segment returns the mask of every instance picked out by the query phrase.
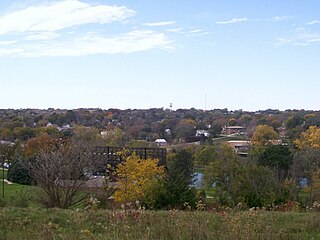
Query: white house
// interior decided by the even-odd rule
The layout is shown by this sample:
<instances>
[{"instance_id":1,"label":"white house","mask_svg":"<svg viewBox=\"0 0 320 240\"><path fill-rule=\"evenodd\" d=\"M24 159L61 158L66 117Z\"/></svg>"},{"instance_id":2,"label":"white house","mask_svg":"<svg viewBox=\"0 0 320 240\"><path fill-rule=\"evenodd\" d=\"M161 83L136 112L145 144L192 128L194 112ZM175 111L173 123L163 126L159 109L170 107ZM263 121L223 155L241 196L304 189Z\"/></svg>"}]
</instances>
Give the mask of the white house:
<instances>
[{"instance_id":1,"label":"white house","mask_svg":"<svg viewBox=\"0 0 320 240\"><path fill-rule=\"evenodd\" d=\"M198 137L202 136L209 137L210 135L210 133L208 131L204 130L197 130L196 133L197 138Z\"/></svg>"},{"instance_id":2,"label":"white house","mask_svg":"<svg viewBox=\"0 0 320 240\"><path fill-rule=\"evenodd\" d=\"M167 145L167 141L164 139L156 139L155 142L158 146L166 146Z\"/></svg>"}]
</instances>

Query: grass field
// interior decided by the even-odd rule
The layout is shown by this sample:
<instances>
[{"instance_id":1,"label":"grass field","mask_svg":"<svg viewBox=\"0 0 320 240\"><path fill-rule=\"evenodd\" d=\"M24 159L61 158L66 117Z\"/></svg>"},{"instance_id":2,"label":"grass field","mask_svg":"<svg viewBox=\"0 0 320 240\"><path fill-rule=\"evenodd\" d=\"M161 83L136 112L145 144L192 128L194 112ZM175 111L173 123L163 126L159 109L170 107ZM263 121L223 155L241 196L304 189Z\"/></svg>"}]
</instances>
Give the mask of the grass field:
<instances>
[{"instance_id":1,"label":"grass field","mask_svg":"<svg viewBox=\"0 0 320 240\"><path fill-rule=\"evenodd\" d=\"M180 239L219 239L223 240L236 239L314 239L320 239L320 214L311 212L284 212L262 211L232 211L224 212L202 211L154 211L134 210L128 211L120 210L84 209L85 203L78 209L67 210L57 209L45 209L31 199L29 208L14 207L20 191L26 191L31 194L36 191L37 187L14 184L5 184L5 196L6 206L0 209L0 239L59 239L63 240L84 239ZM0 184L0 193L2 193L2 184Z\"/></svg>"},{"instance_id":2,"label":"grass field","mask_svg":"<svg viewBox=\"0 0 320 240\"><path fill-rule=\"evenodd\" d=\"M2 168L0 168L0 179L2 179L3 178L3 174L5 179L7 179L7 174L8 170L6 169L5 168L3 172ZM4 174L3 173L4 171Z\"/></svg>"},{"instance_id":3,"label":"grass field","mask_svg":"<svg viewBox=\"0 0 320 240\"><path fill-rule=\"evenodd\" d=\"M34 208L2 208L0 211L0 239L119 239L223 239L320 239L320 215L316 213L299 213L289 212L289 213L257 211L249 212L250 211L231 213L197 212L167 211L130 211L126 212L119 210L115 211L107 210L69 210Z\"/></svg>"}]
</instances>

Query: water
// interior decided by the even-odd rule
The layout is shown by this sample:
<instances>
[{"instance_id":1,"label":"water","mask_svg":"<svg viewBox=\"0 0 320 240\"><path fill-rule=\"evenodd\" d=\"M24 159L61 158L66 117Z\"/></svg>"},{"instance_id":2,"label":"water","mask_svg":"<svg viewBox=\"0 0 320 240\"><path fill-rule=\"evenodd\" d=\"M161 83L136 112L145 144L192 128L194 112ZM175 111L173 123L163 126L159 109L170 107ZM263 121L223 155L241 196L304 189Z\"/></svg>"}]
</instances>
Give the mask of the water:
<instances>
[{"instance_id":1,"label":"water","mask_svg":"<svg viewBox=\"0 0 320 240\"><path fill-rule=\"evenodd\" d=\"M194 179L195 183L194 181L194 186L197 188L203 188L203 173L201 173L195 172L194 175Z\"/></svg>"}]
</instances>

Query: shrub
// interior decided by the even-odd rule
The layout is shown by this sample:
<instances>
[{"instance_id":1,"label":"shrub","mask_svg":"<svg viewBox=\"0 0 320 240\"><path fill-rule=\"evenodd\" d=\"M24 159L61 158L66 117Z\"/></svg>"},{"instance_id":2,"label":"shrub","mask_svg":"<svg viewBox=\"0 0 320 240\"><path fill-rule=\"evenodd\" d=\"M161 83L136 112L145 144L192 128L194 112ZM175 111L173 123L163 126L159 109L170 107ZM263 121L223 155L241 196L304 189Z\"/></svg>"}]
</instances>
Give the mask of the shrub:
<instances>
[{"instance_id":1,"label":"shrub","mask_svg":"<svg viewBox=\"0 0 320 240\"><path fill-rule=\"evenodd\" d=\"M31 194L26 190L23 187L20 191L16 191L16 198L13 198L12 201L13 205L17 207L26 208L29 206L29 203L32 198Z\"/></svg>"},{"instance_id":2,"label":"shrub","mask_svg":"<svg viewBox=\"0 0 320 240\"><path fill-rule=\"evenodd\" d=\"M12 182L25 185L29 185L31 182L30 171L28 166L27 163L26 163L21 160L17 160L11 167L8 172L8 180Z\"/></svg>"}]
</instances>

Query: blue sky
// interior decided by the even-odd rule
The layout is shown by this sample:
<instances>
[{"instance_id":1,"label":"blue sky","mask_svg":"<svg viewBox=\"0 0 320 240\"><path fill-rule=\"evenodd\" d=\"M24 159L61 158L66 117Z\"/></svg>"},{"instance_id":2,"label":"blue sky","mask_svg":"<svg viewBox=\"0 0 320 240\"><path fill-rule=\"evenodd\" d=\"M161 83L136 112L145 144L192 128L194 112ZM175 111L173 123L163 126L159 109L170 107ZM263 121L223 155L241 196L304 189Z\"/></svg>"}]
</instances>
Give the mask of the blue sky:
<instances>
[{"instance_id":1,"label":"blue sky","mask_svg":"<svg viewBox=\"0 0 320 240\"><path fill-rule=\"evenodd\" d=\"M320 1L314 0L307 1L295 0L242 1L220 0L163 0L159 1L141 0L120 0L116 1L98 0L79 0L51 1L25 0L21 1L1 0L0 8L0 108L66 108L97 107L105 109L110 108L135 108L168 107L171 102L174 108L190 108L209 109L220 108L254 110L271 108L278 109L319 109L320 97Z\"/></svg>"}]
</instances>

